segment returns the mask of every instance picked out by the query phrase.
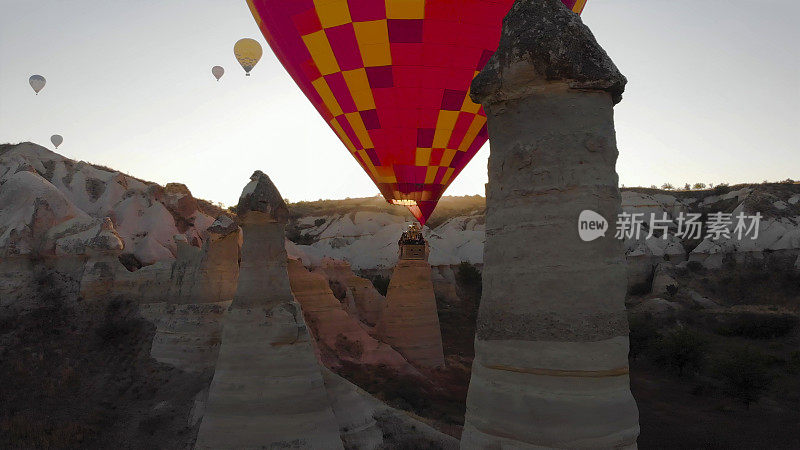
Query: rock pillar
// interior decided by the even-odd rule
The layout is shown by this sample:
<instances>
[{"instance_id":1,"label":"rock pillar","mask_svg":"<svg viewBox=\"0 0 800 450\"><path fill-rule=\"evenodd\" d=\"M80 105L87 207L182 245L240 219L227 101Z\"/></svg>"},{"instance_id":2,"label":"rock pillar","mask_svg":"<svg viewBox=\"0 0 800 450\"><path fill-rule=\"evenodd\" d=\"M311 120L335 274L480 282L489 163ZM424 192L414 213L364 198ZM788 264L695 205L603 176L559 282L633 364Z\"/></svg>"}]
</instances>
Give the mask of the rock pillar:
<instances>
[{"instance_id":1,"label":"rock pillar","mask_svg":"<svg viewBox=\"0 0 800 450\"><path fill-rule=\"evenodd\" d=\"M279 193L268 177L257 170L239 198L238 211L242 223L243 239L238 285L233 301L223 321L222 343L214 377L210 387L208 402L196 443L196 448L342 448L342 442L301 312L291 292L287 271L284 228L289 213Z\"/></svg>"},{"instance_id":2,"label":"rock pillar","mask_svg":"<svg viewBox=\"0 0 800 450\"><path fill-rule=\"evenodd\" d=\"M578 218L582 210L593 210L606 218L612 228L621 205L615 166L617 155L612 107L620 100L626 81L582 21L558 0L518 0L505 18L499 48L472 84L470 96L486 110L491 147L489 166L482 298L479 313L462 448L635 448L638 431L638 411L628 385L628 330L625 310L626 270L621 243L611 233L587 243L578 236Z\"/></svg>"},{"instance_id":3,"label":"rock pillar","mask_svg":"<svg viewBox=\"0 0 800 450\"><path fill-rule=\"evenodd\" d=\"M376 330L381 340L391 345L415 366L426 368L443 366L444 360L441 333L434 290L431 278L431 268L427 260L427 244L422 240L421 233L415 231L419 236L413 240L406 239L406 232L400 242L400 258L393 272L387 292L386 300Z\"/></svg>"}]
</instances>

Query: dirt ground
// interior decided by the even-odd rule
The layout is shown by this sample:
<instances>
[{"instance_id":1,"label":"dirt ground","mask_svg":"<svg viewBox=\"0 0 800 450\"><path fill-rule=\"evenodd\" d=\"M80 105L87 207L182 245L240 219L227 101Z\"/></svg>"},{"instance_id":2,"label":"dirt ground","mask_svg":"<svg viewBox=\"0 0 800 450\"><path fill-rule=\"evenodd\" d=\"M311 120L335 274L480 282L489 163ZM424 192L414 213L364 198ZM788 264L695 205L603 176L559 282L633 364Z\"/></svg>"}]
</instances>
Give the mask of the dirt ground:
<instances>
[{"instance_id":1,"label":"dirt ground","mask_svg":"<svg viewBox=\"0 0 800 450\"><path fill-rule=\"evenodd\" d=\"M729 398L716 395L698 395L692 392L697 385L664 374L662 369L634 361L631 367L631 388L639 408L641 433L638 442L640 449L800 449L800 410L788 411L769 402L751 405L749 409Z\"/></svg>"}]
</instances>

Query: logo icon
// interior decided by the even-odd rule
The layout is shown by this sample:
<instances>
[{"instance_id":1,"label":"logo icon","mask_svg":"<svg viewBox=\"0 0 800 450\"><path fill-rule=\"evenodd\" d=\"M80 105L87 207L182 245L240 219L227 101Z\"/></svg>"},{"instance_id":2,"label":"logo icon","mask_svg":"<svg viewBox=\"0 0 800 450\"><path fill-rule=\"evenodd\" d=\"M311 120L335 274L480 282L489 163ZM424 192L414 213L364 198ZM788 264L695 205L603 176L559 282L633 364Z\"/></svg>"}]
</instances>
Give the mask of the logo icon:
<instances>
[{"instance_id":1,"label":"logo icon","mask_svg":"<svg viewBox=\"0 0 800 450\"><path fill-rule=\"evenodd\" d=\"M603 216L591 210L583 210L580 214L578 220L578 232L581 239L586 242L592 241L602 236L604 237L606 232L608 231L608 222Z\"/></svg>"}]
</instances>

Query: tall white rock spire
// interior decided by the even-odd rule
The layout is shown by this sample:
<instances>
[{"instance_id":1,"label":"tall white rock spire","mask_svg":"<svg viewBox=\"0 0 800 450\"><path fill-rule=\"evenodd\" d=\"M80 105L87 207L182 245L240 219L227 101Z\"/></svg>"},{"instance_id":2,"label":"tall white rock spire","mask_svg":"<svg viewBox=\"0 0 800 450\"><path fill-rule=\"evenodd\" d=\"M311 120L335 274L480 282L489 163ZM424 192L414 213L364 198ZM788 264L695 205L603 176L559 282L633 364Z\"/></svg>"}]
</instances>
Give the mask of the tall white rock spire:
<instances>
[{"instance_id":1,"label":"tall white rock spire","mask_svg":"<svg viewBox=\"0 0 800 450\"><path fill-rule=\"evenodd\" d=\"M588 243L578 236L578 218L582 210L594 210L613 224L621 205L615 166L617 155L612 107L620 100L626 81L580 19L557 0L518 0L505 18L499 49L471 85L472 100L482 103L487 114L491 146L488 181L482 300L480 305L462 448L635 448L638 431L638 411L628 385L628 329L624 303L626 287L625 261L620 241L611 234Z\"/></svg>"}]
</instances>

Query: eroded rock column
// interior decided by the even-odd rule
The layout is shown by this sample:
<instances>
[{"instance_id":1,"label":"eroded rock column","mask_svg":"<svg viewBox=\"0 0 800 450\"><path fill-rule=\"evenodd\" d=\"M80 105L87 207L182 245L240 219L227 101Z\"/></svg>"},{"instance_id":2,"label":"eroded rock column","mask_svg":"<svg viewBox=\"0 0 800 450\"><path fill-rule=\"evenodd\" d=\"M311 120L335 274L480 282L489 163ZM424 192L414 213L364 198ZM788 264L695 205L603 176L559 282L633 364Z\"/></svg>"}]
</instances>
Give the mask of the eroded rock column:
<instances>
[{"instance_id":1,"label":"eroded rock column","mask_svg":"<svg viewBox=\"0 0 800 450\"><path fill-rule=\"evenodd\" d=\"M342 448L342 442L300 308L290 291L284 243L284 230L288 212L280 194L267 176L256 170L240 197L238 208L243 234L243 242L238 284L234 299L223 321L222 343L206 409L196 443L196 448Z\"/></svg>"},{"instance_id":2,"label":"eroded rock column","mask_svg":"<svg viewBox=\"0 0 800 450\"><path fill-rule=\"evenodd\" d=\"M431 278L431 267L427 260L428 248L418 229L414 228L415 240L407 241L408 233L413 232L411 227L408 232L404 233L399 244L400 248L400 257L393 271L383 309L375 329L381 340L388 343L405 357L413 365L424 368L432 368L444 365L444 360L441 333L434 290Z\"/></svg>"},{"instance_id":3,"label":"eroded rock column","mask_svg":"<svg viewBox=\"0 0 800 450\"><path fill-rule=\"evenodd\" d=\"M578 236L578 217L582 210L594 210L612 223L621 207L615 166L617 155L612 107L620 100L626 81L577 15L570 12L559 0L518 0L504 21L500 47L470 87L473 100L482 103L487 114L491 146L488 183L482 301L480 307L462 448L635 448L638 431L638 410L628 387L628 330L624 304L626 285L625 263L620 241L613 238L613 232L587 243Z\"/></svg>"}]
</instances>

